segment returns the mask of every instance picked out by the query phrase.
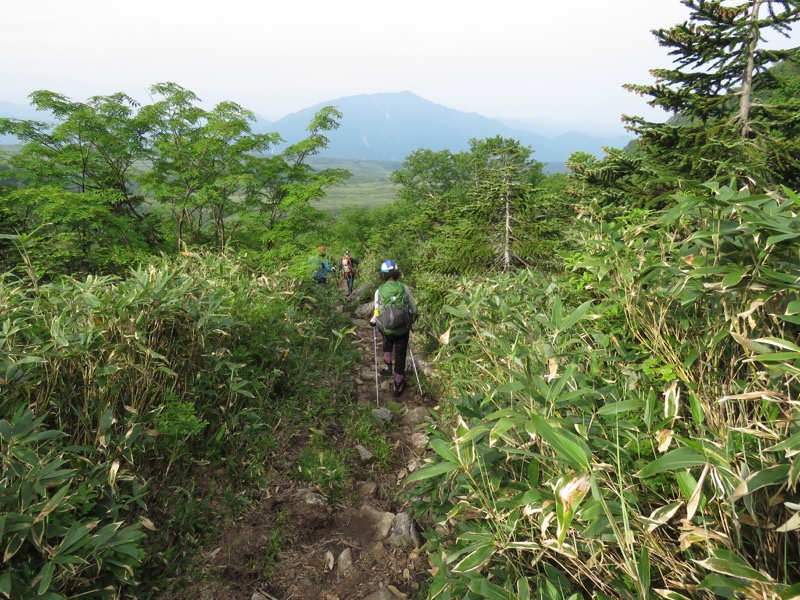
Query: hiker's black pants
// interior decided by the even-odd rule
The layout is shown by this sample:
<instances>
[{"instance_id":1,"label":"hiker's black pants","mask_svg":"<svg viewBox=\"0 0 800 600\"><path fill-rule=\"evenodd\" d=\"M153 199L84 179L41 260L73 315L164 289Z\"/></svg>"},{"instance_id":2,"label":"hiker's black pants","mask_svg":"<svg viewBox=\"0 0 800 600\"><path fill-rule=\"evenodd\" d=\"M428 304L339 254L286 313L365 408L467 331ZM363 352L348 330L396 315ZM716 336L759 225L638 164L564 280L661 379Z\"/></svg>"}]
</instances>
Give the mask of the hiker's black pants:
<instances>
[{"instance_id":1,"label":"hiker's black pants","mask_svg":"<svg viewBox=\"0 0 800 600\"><path fill-rule=\"evenodd\" d=\"M383 338L383 353L393 353L394 373L405 376L406 362L406 357L410 331L400 335L391 335L381 331Z\"/></svg>"}]
</instances>

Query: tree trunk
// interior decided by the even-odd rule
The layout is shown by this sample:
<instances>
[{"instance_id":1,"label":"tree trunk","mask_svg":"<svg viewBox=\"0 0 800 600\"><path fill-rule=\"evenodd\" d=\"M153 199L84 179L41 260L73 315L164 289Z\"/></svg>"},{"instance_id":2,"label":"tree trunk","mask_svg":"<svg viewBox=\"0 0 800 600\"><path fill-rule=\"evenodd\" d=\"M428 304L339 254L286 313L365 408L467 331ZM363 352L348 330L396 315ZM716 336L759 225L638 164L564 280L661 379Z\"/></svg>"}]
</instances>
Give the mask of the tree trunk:
<instances>
[{"instance_id":1,"label":"tree trunk","mask_svg":"<svg viewBox=\"0 0 800 600\"><path fill-rule=\"evenodd\" d=\"M504 271L508 271L510 269L511 261L510 249L511 239L511 205L512 201L510 195L510 191L507 183L505 193L505 221L504 244Z\"/></svg>"},{"instance_id":2,"label":"tree trunk","mask_svg":"<svg viewBox=\"0 0 800 600\"><path fill-rule=\"evenodd\" d=\"M750 122L750 113L754 64L754 58L759 38L758 15L764 0L754 0L752 6L750 18L749 44L747 51L747 63L743 74L739 102L739 111L738 118L740 122L740 129L741 137L746 138L750 137L752 133L752 128Z\"/></svg>"}]
</instances>

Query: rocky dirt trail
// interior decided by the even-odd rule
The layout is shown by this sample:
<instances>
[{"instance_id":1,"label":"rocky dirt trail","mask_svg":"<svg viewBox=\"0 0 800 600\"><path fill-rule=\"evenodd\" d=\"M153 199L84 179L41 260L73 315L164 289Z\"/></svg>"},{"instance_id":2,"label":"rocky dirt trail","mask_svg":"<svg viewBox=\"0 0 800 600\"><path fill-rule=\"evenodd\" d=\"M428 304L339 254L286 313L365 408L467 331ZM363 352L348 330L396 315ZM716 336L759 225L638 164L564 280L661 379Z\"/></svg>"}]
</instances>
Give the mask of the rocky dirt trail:
<instances>
[{"instance_id":1,"label":"rocky dirt trail","mask_svg":"<svg viewBox=\"0 0 800 600\"><path fill-rule=\"evenodd\" d=\"M363 363L356 368L357 401L373 405L373 417L391 422L394 462L388 474L370 466L370 448L357 448L363 465L349 501L332 505L318 490L298 488L296 483L271 487L268 495L244 514L226 524L222 537L205 553L204 582L193 586L193 597L203 600L398 600L424 597L419 589L427 577L428 561L420 551L422 540L402 492L404 478L421 465L428 440L425 431L432 403L422 395L409 358L406 389L398 399L393 396L390 377L379 377L376 402L375 349L372 329L368 323L373 303L346 308L353 311L356 341L362 350ZM414 345L412 333L412 349L419 374L431 375L431 367ZM268 560L278 530L284 538L278 551ZM378 334L378 362L381 362L380 338Z\"/></svg>"}]
</instances>

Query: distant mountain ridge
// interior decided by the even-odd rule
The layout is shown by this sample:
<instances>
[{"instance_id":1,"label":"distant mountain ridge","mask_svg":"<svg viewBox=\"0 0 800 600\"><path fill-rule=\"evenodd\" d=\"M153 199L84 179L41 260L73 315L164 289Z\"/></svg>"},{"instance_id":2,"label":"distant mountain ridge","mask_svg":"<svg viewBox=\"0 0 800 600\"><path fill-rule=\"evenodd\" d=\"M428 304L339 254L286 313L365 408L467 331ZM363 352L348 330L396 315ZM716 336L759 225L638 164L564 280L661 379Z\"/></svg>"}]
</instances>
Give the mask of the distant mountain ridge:
<instances>
[{"instance_id":1,"label":"distant mountain ridge","mask_svg":"<svg viewBox=\"0 0 800 600\"><path fill-rule=\"evenodd\" d=\"M533 158L542 162L563 163L572 152L583 151L602 158L604 146L622 148L631 140L628 136L602 137L575 132L549 137L527 130L510 127L499 121L473 113L467 113L436 104L409 92L355 95L317 104L272 122L260 120L258 126L260 131L276 131L289 141L301 140L306 134L305 130L315 113L325 106L335 106L343 115L340 128L328 135L331 144L320 156L361 160L401 161L413 151L422 148L438 151L446 149L455 152L468 150L470 139L483 139L498 136L515 139L534 150Z\"/></svg>"},{"instance_id":2,"label":"distant mountain ridge","mask_svg":"<svg viewBox=\"0 0 800 600\"><path fill-rule=\"evenodd\" d=\"M307 135L306 129L316 113L325 106L335 106L343 115L340 128L329 133L330 146L319 156L336 159L390 161L401 162L413 151L424 148L436 151L447 150L454 152L468 150L470 140L500 136L517 140L534 151L533 158L544 163L563 163L572 152L580 151L603 157L603 147L623 148L632 138L628 136L598 136L578 132L549 136L519 127L512 127L498 120L449 108L426 100L410 92L404 92L354 95L318 104L288 115L276 121L270 121L259 117L252 127L257 132L277 132L290 143L304 139ZM46 120L46 115L36 111L33 107L0 101L0 117ZM0 143L14 143L15 139L8 136L0 136Z\"/></svg>"}]
</instances>

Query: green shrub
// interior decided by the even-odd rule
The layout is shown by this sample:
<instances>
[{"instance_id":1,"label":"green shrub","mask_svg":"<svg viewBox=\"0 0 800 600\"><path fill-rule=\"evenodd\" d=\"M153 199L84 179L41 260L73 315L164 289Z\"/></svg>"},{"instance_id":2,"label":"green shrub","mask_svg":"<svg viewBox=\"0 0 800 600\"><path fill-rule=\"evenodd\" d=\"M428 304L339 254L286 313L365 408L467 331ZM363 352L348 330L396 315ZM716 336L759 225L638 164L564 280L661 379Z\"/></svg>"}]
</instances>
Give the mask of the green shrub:
<instances>
[{"instance_id":1,"label":"green shrub","mask_svg":"<svg viewBox=\"0 0 800 600\"><path fill-rule=\"evenodd\" d=\"M35 419L31 411L18 409L10 420L0 420L0 458L3 464L0 479L0 526L4 568L0 578L0 594L16 599L37 598L53 599L70 597L117 598L119 593L136 586L135 575L144 555L141 526L133 522L131 506L140 502L145 488L128 472L124 462L110 455L104 461L93 458L91 449L69 446L65 433L42 427L43 418ZM133 436L106 439L109 444L125 443Z\"/></svg>"},{"instance_id":2,"label":"green shrub","mask_svg":"<svg viewBox=\"0 0 800 600\"><path fill-rule=\"evenodd\" d=\"M599 222L592 252L582 261L595 302L565 307L553 291L537 286L532 274L498 277L453 294L445 310L451 316L441 369L456 397L440 428L431 432L432 456L424 467L410 476L417 513L438 523L427 535L429 552L435 567L429 598L620 597L794 597L800 580L794 556L800 551L797 484L800 477L796 406L798 363L796 290L800 282L796 196L756 196L711 184L694 195L676 196L674 207L652 215L641 212L614 223Z\"/></svg>"}]
</instances>

